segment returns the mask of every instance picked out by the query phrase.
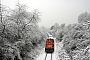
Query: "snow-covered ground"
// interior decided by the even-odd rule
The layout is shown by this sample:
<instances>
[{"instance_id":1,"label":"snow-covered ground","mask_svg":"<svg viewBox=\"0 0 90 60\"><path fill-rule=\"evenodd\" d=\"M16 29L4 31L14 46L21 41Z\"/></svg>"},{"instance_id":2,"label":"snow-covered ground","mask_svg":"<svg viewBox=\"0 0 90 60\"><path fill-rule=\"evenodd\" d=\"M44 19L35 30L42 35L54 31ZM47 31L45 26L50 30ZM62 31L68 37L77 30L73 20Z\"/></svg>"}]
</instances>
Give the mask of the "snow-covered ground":
<instances>
[{"instance_id":1,"label":"snow-covered ground","mask_svg":"<svg viewBox=\"0 0 90 60\"><path fill-rule=\"evenodd\" d=\"M46 53L45 52L45 48L43 48L40 54L36 59L37 60L45 60ZM55 43L55 48L54 46L55 49L53 54L52 55L52 60L57 60L57 49L58 51L57 46L57 42L55 40L57 39L54 39ZM46 60L50 60L51 58L51 54L47 54L47 56Z\"/></svg>"}]
</instances>

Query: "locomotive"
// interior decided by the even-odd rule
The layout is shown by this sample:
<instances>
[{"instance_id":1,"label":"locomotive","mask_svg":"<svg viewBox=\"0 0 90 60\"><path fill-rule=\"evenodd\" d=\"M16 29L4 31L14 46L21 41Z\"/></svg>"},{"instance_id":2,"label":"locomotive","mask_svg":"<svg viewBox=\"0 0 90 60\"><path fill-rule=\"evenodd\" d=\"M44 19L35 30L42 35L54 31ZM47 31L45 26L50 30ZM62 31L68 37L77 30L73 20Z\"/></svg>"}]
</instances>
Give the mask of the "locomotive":
<instances>
[{"instance_id":1,"label":"locomotive","mask_svg":"<svg viewBox=\"0 0 90 60\"><path fill-rule=\"evenodd\" d=\"M50 35L49 37L46 41L45 48L45 52L48 53L53 53L54 51L54 40L53 37L52 39Z\"/></svg>"}]
</instances>

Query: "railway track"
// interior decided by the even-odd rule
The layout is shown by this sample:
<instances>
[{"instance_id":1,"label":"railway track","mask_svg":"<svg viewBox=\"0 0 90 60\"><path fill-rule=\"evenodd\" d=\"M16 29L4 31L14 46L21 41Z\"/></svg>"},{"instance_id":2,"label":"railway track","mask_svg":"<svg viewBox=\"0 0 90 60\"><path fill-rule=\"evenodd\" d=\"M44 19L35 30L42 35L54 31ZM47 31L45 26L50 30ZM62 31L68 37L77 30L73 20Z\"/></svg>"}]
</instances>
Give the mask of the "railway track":
<instances>
[{"instance_id":1,"label":"railway track","mask_svg":"<svg viewBox=\"0 0 90 60\"><path fill-rule=\"evenodd\" d=\"M46 52L45 60L47 60L47 56L48 54ZM52 60L52 52L51 55L50 60Z\"/></svg>"}]
</instances>

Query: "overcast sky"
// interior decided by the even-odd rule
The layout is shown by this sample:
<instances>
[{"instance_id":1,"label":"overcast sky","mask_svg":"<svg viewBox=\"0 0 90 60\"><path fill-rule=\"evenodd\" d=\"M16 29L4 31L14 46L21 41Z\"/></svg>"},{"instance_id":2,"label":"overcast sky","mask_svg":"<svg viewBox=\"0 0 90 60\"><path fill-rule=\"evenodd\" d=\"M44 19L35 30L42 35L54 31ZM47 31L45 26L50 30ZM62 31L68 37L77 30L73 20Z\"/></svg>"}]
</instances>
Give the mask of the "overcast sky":
<instances>
[{"instance_id":1,"label":"overcast sky","mask_svg":"<svg viewBox=\"0 0 90 60\"><path fill-rule=\"evenodd\" d=\"M49 27L53 25L55 24L53 23L59 23L60 24L65 23L66 25L74 23L77 23L78 21L78 15L82 14L80 13L89 12L90 14L90 0L20 0L18 1L22 4L26 4L29 8L29 10L30 12L34 10L34 9L38 9L41 13L42 11L41 22L39 22L39 24L40 26ZM5 5L9 6L10 8L14 8L15 6L16 3L17 5L18 0L2 0L2 4Z\"/></svg>"}]
</instances>

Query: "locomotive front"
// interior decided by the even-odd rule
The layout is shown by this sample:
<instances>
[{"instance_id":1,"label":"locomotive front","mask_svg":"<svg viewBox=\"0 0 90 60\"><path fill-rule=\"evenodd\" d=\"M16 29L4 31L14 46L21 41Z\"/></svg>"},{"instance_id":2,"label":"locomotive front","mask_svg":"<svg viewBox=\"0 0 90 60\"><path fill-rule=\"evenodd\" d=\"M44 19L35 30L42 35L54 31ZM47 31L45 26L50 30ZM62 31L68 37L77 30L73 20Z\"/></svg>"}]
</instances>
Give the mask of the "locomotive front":
<instances>
[{"instance_id":1,"label":"locomotive front","mask_svg":"<svg viewBox=\"0 0 90 60\"><path fill-rule=\"evenodd\" d=\"M54 51L54 40L55 39L51 38L51 36L46 40L45 51L47 53L53 53Z\"/></svg>"}]
</instances>

